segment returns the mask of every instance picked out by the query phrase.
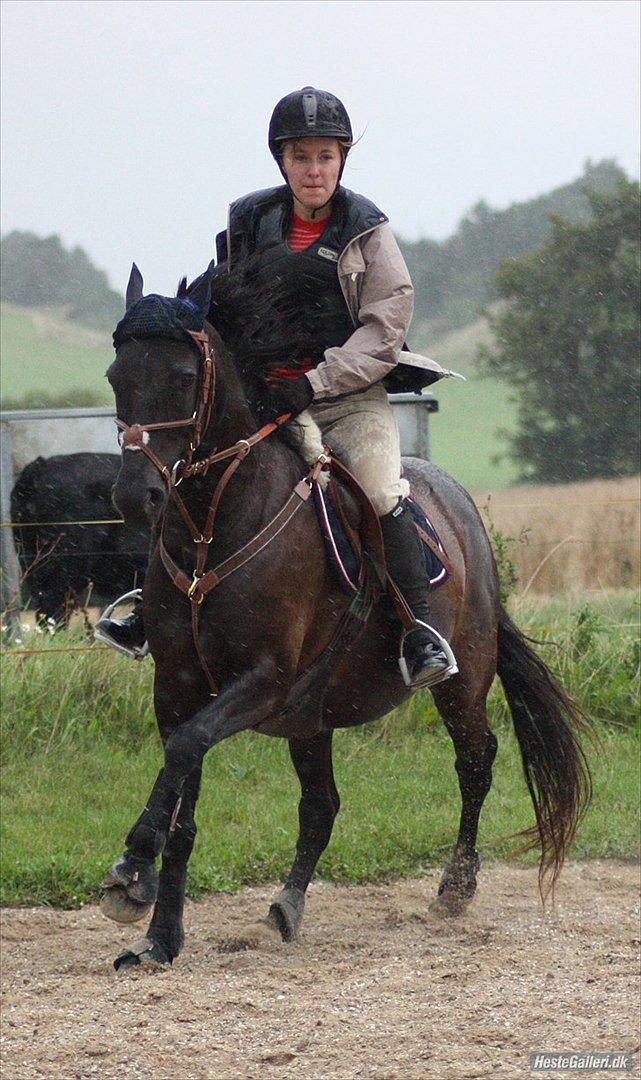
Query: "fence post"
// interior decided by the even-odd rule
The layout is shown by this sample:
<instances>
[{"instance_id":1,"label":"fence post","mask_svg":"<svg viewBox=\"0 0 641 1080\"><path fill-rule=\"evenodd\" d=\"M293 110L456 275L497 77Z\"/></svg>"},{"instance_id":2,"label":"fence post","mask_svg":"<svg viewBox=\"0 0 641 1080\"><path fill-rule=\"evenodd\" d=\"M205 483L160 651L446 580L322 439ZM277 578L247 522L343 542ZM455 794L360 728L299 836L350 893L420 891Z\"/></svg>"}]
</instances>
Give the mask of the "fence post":
<instances>
[{"instance_id":1,"label":"fence post","mask_svg":"<svg viewBox=\"0 0 641 1080\"><path fill-rule=\"evenodd\" d=\"M15 547L12 528L3 526L0 530L0 611L6 624L8 637L14 637L19 633L21 605L20 584L20 566ZM7 522L11 520L10 496L14 481L10 424L0 421L0 513L2 521Z\"/></svg>"}]
</instances>

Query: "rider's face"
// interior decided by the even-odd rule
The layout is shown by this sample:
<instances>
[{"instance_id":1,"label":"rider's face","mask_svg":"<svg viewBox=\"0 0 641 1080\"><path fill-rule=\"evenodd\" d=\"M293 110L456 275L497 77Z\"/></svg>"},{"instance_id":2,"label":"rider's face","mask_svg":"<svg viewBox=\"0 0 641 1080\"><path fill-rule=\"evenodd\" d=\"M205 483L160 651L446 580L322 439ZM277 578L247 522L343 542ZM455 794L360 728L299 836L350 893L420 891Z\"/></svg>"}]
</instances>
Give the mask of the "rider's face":
<instances>
[{"instance_id":1,"label":"rider's face","mask_svg":"<svg viewBox=\"0 0 641 1080\"><path fill-rule=\"evenodd\" d=\"M337 186L342 160L341 148L337 139L310 137L286 143L283 155L283 167L296 203L296 209L301 217L311 219L312 214L330 200ZM330 207L325 207L326 214L330 212Z\"/></svg>"}]
</instances>

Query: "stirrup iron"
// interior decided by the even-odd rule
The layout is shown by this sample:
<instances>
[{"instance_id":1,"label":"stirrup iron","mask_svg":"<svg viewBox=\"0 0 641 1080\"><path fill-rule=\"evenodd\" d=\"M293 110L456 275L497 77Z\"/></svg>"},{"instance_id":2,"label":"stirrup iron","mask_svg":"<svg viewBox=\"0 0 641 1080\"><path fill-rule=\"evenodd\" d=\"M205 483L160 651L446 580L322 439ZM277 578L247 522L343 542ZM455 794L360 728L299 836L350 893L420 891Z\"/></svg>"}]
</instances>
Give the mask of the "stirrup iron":
<instances>
[{"instance_id":1,"label":"stirrup iron","mask_svg":"<svg viewBox=\"0 0 641 1080\"><path fill-rule=\"evenodd\" d=\"M421 689L428 689L458 673L458 665L450 645L444 637L432 626L416 618L414 626L403 629L400 640L400 647L399 666L404 683L408 688L412 687L408 666L404 654L404 646L407 635L417 628L421 627L429 631L436 643L444 653L448 661L448 667L443 671L435 674L433 680L424 683Z\"/></svg>"},{"instance_id":2,"label":"stirrup iron","mask_svg":"<svg viewBox=\"0 0 641 1080\"><path fill-rule=\"evenodd\" d=\"M143 660L149 651L149 646L147 641L140 647L135 646L130 648L117 642L111 638L100 629L99 623L104 620L110 620L115 609L122 603L132 600L142 600L142 589L138 588L123 594L105 608L93 630L94 639L118 652L136 660Z\"/></svg>"}]
</instances>

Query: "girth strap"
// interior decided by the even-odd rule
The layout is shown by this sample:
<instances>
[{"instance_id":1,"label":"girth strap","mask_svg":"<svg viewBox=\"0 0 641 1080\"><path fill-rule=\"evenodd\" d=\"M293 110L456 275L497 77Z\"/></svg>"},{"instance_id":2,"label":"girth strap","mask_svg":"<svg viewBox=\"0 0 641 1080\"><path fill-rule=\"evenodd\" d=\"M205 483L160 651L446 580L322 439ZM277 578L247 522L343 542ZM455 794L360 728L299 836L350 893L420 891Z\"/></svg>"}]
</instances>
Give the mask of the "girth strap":
<instances>
[{"instance_id":1,"label":"girth strap","mask_svg":"<svg viewBox=\"0 0 641 1080\"><path fill-rule=\"evenodd\" d=\"M454 576L454 567L452 562L443 548L438 545L428 533L423 530L419 524L415 521L415 526L422 541L432 552L445 569L449 576Z\"/></svg>"}]
</instances>

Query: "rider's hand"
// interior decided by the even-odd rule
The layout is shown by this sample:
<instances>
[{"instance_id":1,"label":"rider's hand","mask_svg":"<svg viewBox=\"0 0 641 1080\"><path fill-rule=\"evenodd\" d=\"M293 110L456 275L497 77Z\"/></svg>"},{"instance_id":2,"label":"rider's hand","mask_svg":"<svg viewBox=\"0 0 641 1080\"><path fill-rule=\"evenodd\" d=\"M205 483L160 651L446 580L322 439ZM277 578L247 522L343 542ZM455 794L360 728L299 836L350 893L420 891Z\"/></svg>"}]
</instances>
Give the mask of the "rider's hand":
<instances>
[{"instance_id":1,"label":"rider's hand","mask_svg":"<svg viewBox=\"0 0 641 1080\"><path fill-rule=\"evenodd\" d=\"M311 404L314 394L311 384L306 376L302 375L296 379L288 382L282 380L271 386L271 396L274 413L274 418L290 412L294 417L305 410Z\"/></svg>"}]
</instances>

